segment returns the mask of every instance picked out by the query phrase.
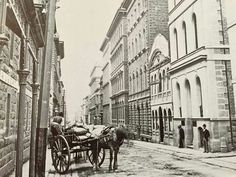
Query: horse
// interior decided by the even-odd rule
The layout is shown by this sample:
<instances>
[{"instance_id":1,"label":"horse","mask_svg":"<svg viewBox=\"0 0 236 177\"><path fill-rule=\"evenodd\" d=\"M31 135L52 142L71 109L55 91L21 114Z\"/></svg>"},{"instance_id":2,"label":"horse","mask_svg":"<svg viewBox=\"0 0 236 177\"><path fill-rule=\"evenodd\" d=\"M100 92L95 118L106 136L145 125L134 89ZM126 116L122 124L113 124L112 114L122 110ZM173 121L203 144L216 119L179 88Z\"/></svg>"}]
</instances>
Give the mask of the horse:
<instances>
[{"instance_id":1,"label":"horse","mask_svg":"<svg viewBox=\"0 0 236 177\"><path fill-rule=\"evenodd\" d=\"M114 171L118 169L117 155L119 151L120 146L123 144L125 138L126 140L127 136L127 132L126 128L122 126L118 127L114 127L111 126L107 127L101 132L101 137L104 136L105 138L98 139L97 143L95 143L92 145L92 149L94 165L94 169L97 170L99 169L98 160L98 153L100 152L101 148L108 149L110 150L110 156L109 171L113 170ZM113 160L113 155L114 157L114 163ZM113 161L113 166L112 164Z\"/></svg>"}]
</instances>

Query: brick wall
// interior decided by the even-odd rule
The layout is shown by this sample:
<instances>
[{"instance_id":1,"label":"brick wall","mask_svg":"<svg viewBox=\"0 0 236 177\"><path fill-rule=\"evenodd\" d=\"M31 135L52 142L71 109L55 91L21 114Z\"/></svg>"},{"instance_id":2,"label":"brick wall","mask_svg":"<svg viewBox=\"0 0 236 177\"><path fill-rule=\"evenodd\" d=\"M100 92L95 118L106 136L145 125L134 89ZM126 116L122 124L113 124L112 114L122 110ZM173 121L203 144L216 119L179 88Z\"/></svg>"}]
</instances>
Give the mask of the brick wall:
<instances>
[{"instance_id":1,"label":"brick wall","mask_svg":"<svg viewBox=\"0 0 236 177\"><path fill-rule=\"evenodd\" d=\"M149 0L148 3L148 22L147 22L149 33L148 46L151 47L157 34L159 33L163 34L168 40L168 1L166 0Z\"/></svg>"}]
</instances>

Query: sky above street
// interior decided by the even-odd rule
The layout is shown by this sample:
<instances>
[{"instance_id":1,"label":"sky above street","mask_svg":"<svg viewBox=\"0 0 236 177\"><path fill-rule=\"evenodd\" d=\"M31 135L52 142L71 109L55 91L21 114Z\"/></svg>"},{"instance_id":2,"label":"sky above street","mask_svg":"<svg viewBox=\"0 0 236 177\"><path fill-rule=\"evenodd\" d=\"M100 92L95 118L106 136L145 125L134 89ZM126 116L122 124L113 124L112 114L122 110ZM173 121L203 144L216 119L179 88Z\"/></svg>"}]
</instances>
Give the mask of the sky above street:
<instances>
[{"instance_id":1,"label":"sky above street","mask_svg":"<svg viewBox=\"0 0 236 177\"><path fill-rule=\"evenodd\" d=\"M112 20L116 12L122 1L123 0L59 0L61 1L57 4L60 8L57 9L56 13L57 27L61 40L64 40L65 44L65 57L62 61L62 79L64 83L66 91L67 111L67 115L69 119L73 120L76 116L80 117L80 107L82 103L83 98L90 93L89 86L88 87L90 73L94 65L99 62L102 62L102 54L99 49L105 37Z\"/></svg>"}]
</instances>

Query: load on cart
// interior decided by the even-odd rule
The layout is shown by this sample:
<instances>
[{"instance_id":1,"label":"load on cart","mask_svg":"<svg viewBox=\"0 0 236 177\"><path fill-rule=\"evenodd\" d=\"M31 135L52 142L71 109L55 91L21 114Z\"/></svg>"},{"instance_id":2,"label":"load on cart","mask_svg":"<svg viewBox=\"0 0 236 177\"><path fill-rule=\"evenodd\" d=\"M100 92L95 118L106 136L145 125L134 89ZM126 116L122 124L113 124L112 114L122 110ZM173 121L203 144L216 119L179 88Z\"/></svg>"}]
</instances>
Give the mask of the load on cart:
<instances>
[{"instance_id":1,"label":"load on cart","mask_svg":"<svg viewBox=\"0 0 236 177\"><path fill-rule=\"evenodd\" d=\"M85 152L89 160L96 170L101 166L104 161L105 157L105 149L110 149L111 153L110 154L111 156L114 152L114 163L112 167L112 162L110 162L109 169L117 169L117 156L119 149L123 142L126 135L125 131L121 128L117 128L110 126L107 127L103 126L98 127L94 126L92 129L83 125L75 123L64 130L61 125L62 117L56 116L53 120L51 124L50 131L52 135L49 139L49 142L51 150L51 156L53 165L58 173L66 173L69 169L72 160L71 155L77 156L78 153ZM113 158L110 158L111 161Z\"/></svg>"}]
</instances>

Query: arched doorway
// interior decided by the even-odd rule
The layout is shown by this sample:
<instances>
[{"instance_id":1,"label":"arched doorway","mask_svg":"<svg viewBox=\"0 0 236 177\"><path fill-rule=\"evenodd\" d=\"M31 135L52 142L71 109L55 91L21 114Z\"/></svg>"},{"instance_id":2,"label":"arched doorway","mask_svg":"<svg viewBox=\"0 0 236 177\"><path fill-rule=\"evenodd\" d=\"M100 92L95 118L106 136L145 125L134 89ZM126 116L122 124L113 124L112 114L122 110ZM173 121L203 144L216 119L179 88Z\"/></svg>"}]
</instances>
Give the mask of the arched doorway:
<instances>
[{"instance_id":1,"label":"arched doorway","mask_svg":"<svg viewBox=\"0 0 236 177\"><path fill-rule=\"evenodd\" d=\"M168 109L168 113L169 125L169 131L172 131L172 114L170 109Z\"/></svg>"},{"instance_id":2,"label":"arched doorway","mask_svg":"<svg viewBox=\"0 0 236 177\"><path fill-rule=\"evenodd\" d=\"M141 126L140 113L140 106L137 107L137 112L138 116L137 114L138 118L138 122L136 123L138 123L137 128L137 133L139 140L140 138L141 130Z\"/></svg>"},{"instance_id":3,"label":"arched doorway","mask_svg":"<svg viewBox=\"0 0 236 177\"><path fill-rule=\"evenodd\" d=\"M163 108L159 107L159 126L160 130L159 128L160 132L160 142L164 142L164 134L163 119L162 109Z\"/></svg>"},{"instance_id":4,"label":"arched doorway","mask_svg":"<svg viewBox=\"0 0 236 177\"><path fill-rule=\"evenodd\" d=\"M197 93L197 105L199 109L199 116L202 117L203 117L203 108L202 104L203 106L202 99L202 93L201 82L199 77L196 77L196 81Z\"/></svg>"},{"instance_id":5,"label":"arched doorway","mask_svg":"<svg viewBox=\"0 0 236 177\"><path fill-rule=\"evenodd\" d=\"M191 92L191 88L189 80L187 80L185 81L186 97L186 106L185 104L186 108L186 145L188 146L192 146L193 144L193 130L192 113L192 107Z\"/></svg>"}]
</instances>

